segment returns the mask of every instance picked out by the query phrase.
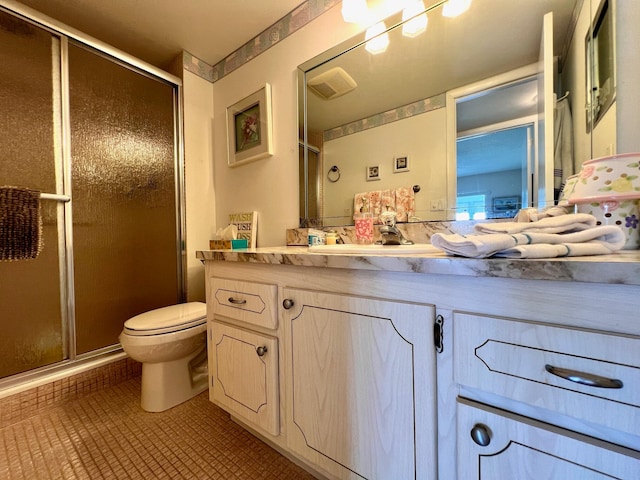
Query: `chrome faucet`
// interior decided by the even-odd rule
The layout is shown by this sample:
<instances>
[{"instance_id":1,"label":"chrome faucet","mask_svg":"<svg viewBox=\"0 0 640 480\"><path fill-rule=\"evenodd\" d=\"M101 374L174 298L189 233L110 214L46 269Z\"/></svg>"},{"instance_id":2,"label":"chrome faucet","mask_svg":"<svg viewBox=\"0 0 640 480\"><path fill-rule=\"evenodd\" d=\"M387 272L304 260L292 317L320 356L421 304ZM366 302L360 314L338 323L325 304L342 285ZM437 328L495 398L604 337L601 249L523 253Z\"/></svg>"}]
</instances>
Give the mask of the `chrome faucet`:
<instances>
[{"instance_id":1,"label":"chrome faucet","mask_svg":"<svg viewBox=\"0 0 640 480\"><path fill-rule=\"evenodd\" d=\"M405 238L396 225L396 212L389 210L380 214L380 218L383 224L380 228L381 239L380 243L383 245L412 245L414 242Z\"/></svg>"}]
</instances>

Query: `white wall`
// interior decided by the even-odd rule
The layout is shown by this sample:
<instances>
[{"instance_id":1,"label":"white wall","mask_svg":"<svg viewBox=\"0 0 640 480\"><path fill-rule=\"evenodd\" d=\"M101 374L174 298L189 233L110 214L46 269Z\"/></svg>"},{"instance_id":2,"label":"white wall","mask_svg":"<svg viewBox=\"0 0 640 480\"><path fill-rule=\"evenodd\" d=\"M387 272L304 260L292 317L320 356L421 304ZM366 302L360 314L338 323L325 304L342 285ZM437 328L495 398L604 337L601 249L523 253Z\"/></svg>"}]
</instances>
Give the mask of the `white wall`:
<instances>
[{"instance_id":1,"label":"white wall","mask_svg":"<svg viewBox=\"0 0 640 480\"><path fill-rule=\"evenodd\" d=\"M297 66L356 34L357 26L342 22L339 3L334 7L257 57L213 84L213 174L216 203L215 209L219 227L226 225L229 213L254 210L258 212L258 247L285 245L286 229L298 227L299 217L298 182L298 141ZM227 167L226 108L261 88L266 82L272 85L273 138L274 156L232 168Z\"/></svg>"},{"instance_id":2,"label":"white wall","mask_svg":"<svg viewBox=\"0 0 640 480\"><path fill-rule=\"evenodd\" d=\"M205 301L204 267L195 256L196 250L209 250L209 242L215 232L215 211L212 155L213 157L212 139L213 117L213 91L211 83L185 70L183 76L184 122L185 176L187 282L187 301Z\"/></svg>"},{"instance_id":3,"label":"white wall","mask_svg":"<svg viewBox=\"0 0 640 480\"><path fill-rule=\"evenodd\" d=\"M417 216L424 220L435 219L438 213L430 213L430 200L442 201L443 205L446 199L446 109L442 108L433 111L346 136L324 143L324 160L325 172L333 165L337 165L341 172L340 180L334 183L328 182L324 175L324 217L347 217L347 224L352 224L353 204L354 193L409 186L416 182L411 179L420 178L421 191L415 195ZM393 173L393 159L398 156L409 156L410 173ZM378 181L366 181L366 166L379 165L382 179Z\"/></svg>"},{"instance_id":4,"label":"white wall","mask_svg":"<svg viewBox=\"0 0 640 480\"><path fill-rule=\"evenodd\" d=\"M640 27L640 1L618 0L616 4L616 11L617 85L617 153L640 152L640 47Z\"/></svg>"}]
</instances>

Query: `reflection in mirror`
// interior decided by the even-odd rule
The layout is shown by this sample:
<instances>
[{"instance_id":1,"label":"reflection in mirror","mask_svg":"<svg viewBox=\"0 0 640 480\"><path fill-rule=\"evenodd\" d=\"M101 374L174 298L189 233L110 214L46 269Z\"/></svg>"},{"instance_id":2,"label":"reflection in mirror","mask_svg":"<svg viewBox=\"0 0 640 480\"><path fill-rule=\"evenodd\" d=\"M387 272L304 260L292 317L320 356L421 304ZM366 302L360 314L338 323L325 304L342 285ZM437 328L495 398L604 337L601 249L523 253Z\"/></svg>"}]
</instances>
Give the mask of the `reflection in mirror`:
<instances>
[{"instance_id":1,"label":"reflection in mirror","mask_svg":"<svg viewBox=\"0 0 640 480\"><path fill-rule=\"evenodd\" d=\"M587 88L587 105L592 105L591 115L587 117L587 130L591 130L592 116L594 127L613 103L615 96L614 38L613 15L609 0L604 0L598 8L592 27L592 33L586 36Z\"/></svg>"},{"instance_id":2,"label":"reflection in mirror","mask_svg":"<svg viewBox=\"0 0 640 480\"><path fill-rule=\"evenodd\" d=\"M496 160L487 161L487 145L472 144L483 136L496 139L513 136L540 139L529 113L517 113L499 120L489 120L492 111L486 106L480 117L486 120L483 125L451 127L447 93L511 72L525 70L530 74L517 77L523 79L537 74L543 18L547 12L553 12L553 50L557 72L550 72L558 98L571 89L572 110L576 116L573 134L576 165L591 157L590 136L586 131L585 105L577 100L585 98L585 39L593 18L590 0L540 0L533 2L515 2L511 0L484 0L472 3L468 12L456 18L442 17L442 0L427 9L428 25L425 33L413 38L402 36L400 14L386 20L390 42L384 54L373 55L364 49L364 33L301 65L299 71L301 156L300 160L301 226L353 225L354 197L363 192L387 193L419 185L420 189L413 199L415 206L407 220L450 220L455 218L457 197L474 194L472 187L458 192L455 185L472 182L477 176L494 177L499 175L488 168L483 172L475 165L473 175L457 174L458 168L465 169L450 153L456 151L456 139L460 136L460 149L466 140L473 155L486 154L480 166L495 168ZM510 154L520 173L509 190L492 187L484 199L486 217L506 216L515 196L523 206L534 202L539 173L531 161L536 152L528 150ZM329 72L333 72L313 91L306 87L307 82ZM463 117L466 107L473 108L475 100L458 98ZM330 181L327 176L334 165L340 169L340 181ZM396 159L407 157L409 169L394 169ZM517 106L511 98L492 102L498 106ZM341 89L354 83L356 87L341 95ZM608 132L615 131L615 123L608 121ZM374 180L367 173L373 168L378 174ZM515 87L514 78L503 84ZM343 76L335 67L340 67L349 77ZM529 102L535 94L526 96Z\"/></svg>"},{"instance_id":3,"label":"reflection in mirror","mask_svg":"<svg viewBox=\"0 0 640 480\"><path fill-rule=\"evenodd\" d=\"M457 99L456 110L457 139L456 144L456 220L514 217L520 207L529 205L533 186L529 180L535 161L536 152L534 148L537 131L537 83L534 76L523 80Z\"/></svg>"}]
</instances>

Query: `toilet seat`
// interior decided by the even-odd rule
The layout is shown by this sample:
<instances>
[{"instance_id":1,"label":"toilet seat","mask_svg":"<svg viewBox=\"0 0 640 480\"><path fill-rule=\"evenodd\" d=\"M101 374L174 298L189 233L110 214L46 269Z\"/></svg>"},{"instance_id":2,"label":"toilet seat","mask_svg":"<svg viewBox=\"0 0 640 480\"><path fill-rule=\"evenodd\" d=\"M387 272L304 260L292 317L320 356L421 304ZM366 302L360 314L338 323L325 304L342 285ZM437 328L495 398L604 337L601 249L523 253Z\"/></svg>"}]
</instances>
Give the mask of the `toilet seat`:
<instances>
[{"instance_id":1,"label":"toilet seat","mask_svg":"<svg viewBox=\"0 0 640 480\"><path fill-rule=\"evenodd\" d=\"M140 314L127 320L124 325L124 334L135 336L149 336L176 332L203 325L206 321L206 305L201 302L189 302L160 308Z\"/></svg>"}]
</instances>

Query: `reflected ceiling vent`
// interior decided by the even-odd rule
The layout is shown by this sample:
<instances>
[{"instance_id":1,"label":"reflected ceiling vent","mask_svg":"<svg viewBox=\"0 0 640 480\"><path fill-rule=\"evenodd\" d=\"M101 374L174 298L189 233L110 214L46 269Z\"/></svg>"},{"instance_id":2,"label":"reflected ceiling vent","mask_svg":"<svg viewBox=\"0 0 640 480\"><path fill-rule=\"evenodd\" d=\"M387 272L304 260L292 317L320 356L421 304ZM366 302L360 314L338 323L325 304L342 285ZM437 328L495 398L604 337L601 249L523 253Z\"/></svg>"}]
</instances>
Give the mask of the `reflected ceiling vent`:
<instances>
[{"instance_id":1,"label":"reflected ceiling vent","mask_svg":"<svg viewBox=\"0 0 640 480\"><path fill-rule=\"evenodd\" d=\"M315 94L324 99L332 99L348 93L357 87L356 83L350 75L346 71L339 67L335 67L308 80L307 85Z\"/></svg>"}]
</instances>

